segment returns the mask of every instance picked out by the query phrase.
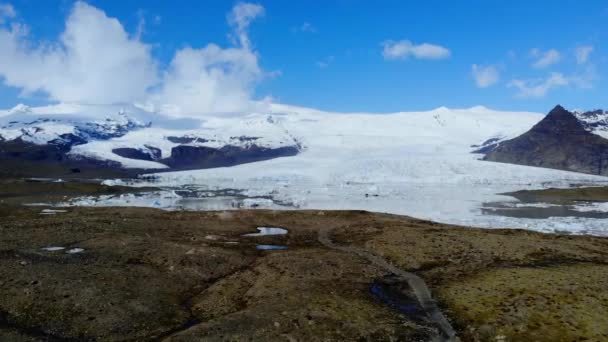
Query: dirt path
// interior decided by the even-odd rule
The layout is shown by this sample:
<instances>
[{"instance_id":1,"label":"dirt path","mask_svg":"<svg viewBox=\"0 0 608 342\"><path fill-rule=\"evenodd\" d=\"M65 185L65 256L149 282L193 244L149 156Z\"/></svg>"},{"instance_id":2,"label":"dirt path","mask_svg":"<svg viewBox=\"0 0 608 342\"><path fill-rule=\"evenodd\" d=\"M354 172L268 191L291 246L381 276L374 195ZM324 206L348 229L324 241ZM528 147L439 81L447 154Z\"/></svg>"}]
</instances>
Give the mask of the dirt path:
<instances>
[{"instance_id":1,"label":"dirt path","mask_svg":"<svg viewBox=\"0 0 608 342\"><path fill-rule=\"evenodd\" d=\"M423 279L416 275L398 268L382 258L370 252L357 247L337 245L333 242L329 236L331 229L319 229L318 241L326 247L356 255L367 260L373 264L392 273L408 284L415 294L421 306L430 318L432 322L436 324L440 328L442 341L459 341L455 331L449 322L440 310L437 304L433 299L430 291Z\"/></svg>"}]
</instances>

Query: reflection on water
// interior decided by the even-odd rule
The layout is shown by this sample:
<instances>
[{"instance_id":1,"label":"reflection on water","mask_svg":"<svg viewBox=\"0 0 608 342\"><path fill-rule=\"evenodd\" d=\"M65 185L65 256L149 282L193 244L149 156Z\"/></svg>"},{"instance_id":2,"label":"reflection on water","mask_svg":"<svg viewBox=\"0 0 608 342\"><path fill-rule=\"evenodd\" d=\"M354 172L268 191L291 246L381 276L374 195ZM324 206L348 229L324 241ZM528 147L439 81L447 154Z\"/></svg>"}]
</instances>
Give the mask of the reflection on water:
<instances>
[{"instance_id":1,"label":"reflection on water","mask_svg":"<svg viewBox=\"0 0 608 342\"><path fill-rule=\"evenodd\" d=\"M537 219L544 219L552 217L582 217L600 219L604 219L608 218L608 212L601 211L583 210L589 205L594 204L587 202L581 202L577 204L560 204L548 206L537 206L532 203L528 206L524 204L516 206L508 202L490 202L483 205L481 212L485 215L503 216L510 217Z\"/></svg>"},{"instance_id":2,"label":"reflection on water","mask_svg":"<svg viewBox=\"0 0 608 342\"><path fill-rule=\"evenodd\" d=\"M287 246L277 245L256 245L256 249L261 250L282 250L287 249Z\"/></svg>"},{"instance_id":3,"label":"reflection on water","mask_svg":"<svg viewBox=\"0 0 608 342\"><path fill-rule=\"evenodd\" d=\"M267 236L280 235L284 235L288 233L287 229L282 228L270 227L259 227L257 228L258 232L257 233L253 233L245 234L242 236L249 237L258 237Z\"/></svg>"}]
</instances>

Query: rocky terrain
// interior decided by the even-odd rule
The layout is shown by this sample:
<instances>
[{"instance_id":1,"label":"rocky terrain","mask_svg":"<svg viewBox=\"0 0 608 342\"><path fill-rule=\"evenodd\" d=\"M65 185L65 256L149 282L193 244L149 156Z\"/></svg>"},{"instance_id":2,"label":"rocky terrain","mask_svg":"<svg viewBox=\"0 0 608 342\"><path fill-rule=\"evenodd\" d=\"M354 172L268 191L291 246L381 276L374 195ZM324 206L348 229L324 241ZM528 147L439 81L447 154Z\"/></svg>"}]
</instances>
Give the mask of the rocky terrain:
<instances>
[{"instance_id":1,"label":"rocky terrain","mask_svg":"<svg viewBox=\"0 0 608 342\"><path fill-rule=\"evenodd\" d=\"M20 206L20 202L54 201L39 190L53 186L56 195L107 192L107 188L93 184L49 185L43 182L4 181L0 198L0 341L110 341L141 340L180 341L203 340L341 341L345 340L422 341L447 339L441 317L445 317L462 341L599 341L608 339L608 240L602 238L543 234L521 230L487 230L455 227L399 216L351 211L268 211L172 212L137 208L61 208ZM260 227L282 227L284 234L248 237ZM420 301L427 285L433 300Z\"/></svg>"},{"instance_id":2,"label":"rocky terrain","mask_svg":"<svg viewBox=\"0 0 608 342\"><path fill-rule=\"evenodd\" d=\"M560 106L556 106L547 116L527 132L511 140L500 142L485 155L484 160L556 169L606 176L608 175L608 140L588 131L577 117Z\"/></svg>"}]
</instances>

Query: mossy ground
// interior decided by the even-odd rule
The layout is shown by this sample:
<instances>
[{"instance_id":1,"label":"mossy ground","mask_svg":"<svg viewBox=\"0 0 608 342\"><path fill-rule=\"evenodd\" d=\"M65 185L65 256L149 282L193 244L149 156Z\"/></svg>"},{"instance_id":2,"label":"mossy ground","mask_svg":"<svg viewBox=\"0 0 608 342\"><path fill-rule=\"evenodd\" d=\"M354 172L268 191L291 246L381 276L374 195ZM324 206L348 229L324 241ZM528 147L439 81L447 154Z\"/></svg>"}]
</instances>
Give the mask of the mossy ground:
<instances>
[{"instance_id":1,"label":"mossy ground","mask_svg":"<svg viewBox=\"0 0 608 342\"><path fill-rule=\"evenodd\" d=\"M457 328L462 341L537 341L606 340L608 297L608 239L583 236L550 235L521 230L488 230L456 227L399 216L353 211L273 211L171 212L138 208L71 208L56 215L39 215L41 208L22 207L6 202L0 205L0 341L107 340L266 340L331 341L354 340L385 341L425 341L437 336L433 324L390 307L370 293L371 284L389 276L386 271L353 254L327 248L316 240L321 229L328 230L335 244L356 246L386 259L398 267L415 273L426 280L447 316ZM242 237L260 225L288 228L287 236ZM47 245L84 248L82 253L49 252L39 249ZM280 244L289 248L281 251L259 251L255 244ZM0 186L0 193L10 193L9 188ZM90 191L79 187L78 193ZM28 200L42 195L35 193Z\"/></svg>"}]
</instances>

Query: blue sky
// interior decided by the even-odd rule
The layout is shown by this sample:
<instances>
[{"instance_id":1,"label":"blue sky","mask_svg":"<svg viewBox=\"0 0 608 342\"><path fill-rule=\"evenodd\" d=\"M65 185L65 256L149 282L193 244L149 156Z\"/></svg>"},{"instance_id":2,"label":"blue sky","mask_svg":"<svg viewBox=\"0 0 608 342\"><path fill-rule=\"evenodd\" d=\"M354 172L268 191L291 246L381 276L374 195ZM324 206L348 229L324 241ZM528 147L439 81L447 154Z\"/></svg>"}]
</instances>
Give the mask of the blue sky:
<instances>
[{"instance_id":1,"label":"blue sky","mask_svg":"<svg viewBox=\"0 0 608 342\"><path fill-rule=\"evenodd\" d=\"M149 48L150 58L139 56L155 65L156 76L146 79L149 88L133 95L139 99L148 95L150 89L164 89L150 97L157 101L176 103L187 101L174 93L187 82L181 80L170 87L165 77L178 51L188 48L203 49L211 42L223 49L234 47L245 52L234 65L254 59L256 64L245 72L230 76L228 83L213 89L220 95L232 91L236 82L235 96L208 103L231 102L246 96L256 99L270 97L279 102L334 111L389 112L403 110L424 110L443 106L461 108L478 105L507 110L525 110L546 112L559 102L569 108L608 108L606 75L608 50L603 42L607 41L608 2L600 1L368 1L345 0L325 1L253 1L256 11L243 27L250 46L237 39L241 25L227 22L227 16L240 3L227 1L125 1L91 0L86 5L110 18L116 18L131 38ZM3 44L9 44L0 40L0 79L5 80L0 87L0 108L8 108L20 103L35 105L70 100L86 100L86 91L79 97L66 96L65 82L95 83L102 88L91 88L91 92L140 79L113 65L100 71L100 76L119 69L112 77L99 76L93 80L80 80L69 71L55 70L74 67L66 62L39 69L28 64L17 54L2 59ZM0 27L9 32L15 23L27 28L27 34L20 35L21 42L40 53L48 46L63 49L60 37L66 28L66 19L75 12L75 2L63 0L0 0ZM45 78L48 73L57 73L53 82L41 84L34 79ZM82 59L88 64L74 74L97 67L95 61ZM96 98L94 102L123 100L115 96ZM14 73L23 69L23 73L29 72L32 79L24 79ZM112 50L113 44L92 44ZM194 108L211 108L206 103Z\"/></svg>"}]
</instances>

